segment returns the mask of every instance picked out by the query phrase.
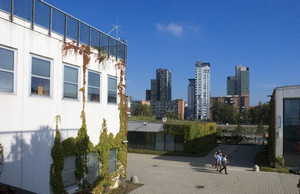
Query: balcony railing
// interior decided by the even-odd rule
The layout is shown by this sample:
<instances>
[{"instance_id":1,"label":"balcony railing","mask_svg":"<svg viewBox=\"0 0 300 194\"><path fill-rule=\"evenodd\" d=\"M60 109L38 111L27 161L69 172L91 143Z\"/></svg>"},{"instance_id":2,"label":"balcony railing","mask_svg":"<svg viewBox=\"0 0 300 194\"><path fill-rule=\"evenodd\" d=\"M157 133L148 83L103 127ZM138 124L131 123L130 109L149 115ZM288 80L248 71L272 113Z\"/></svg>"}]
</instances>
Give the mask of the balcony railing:
<instances>
[{"instance_id":1,"label":"balcony railing","mask_svg":"<svg viewBox=\"0 0 300 194\"><path fill-rule=\"evenodd\" d=\"M31 28L34 29L35 25L42 27L48 30L49 36L54 32L63 36L65 41L67 37L68 38L77 41L78 44L81 43L92 47L100 51L107 53L111 56L125 60L127 55L127 45L122 41L118 40L103 32L91 26L68 14L56 8L51 5L40 0L0 0L0 10L4 11L10 14L10 19L13 23L14 17L18 17L23 19L31 23Z\"/></svg>"}]
</instances>

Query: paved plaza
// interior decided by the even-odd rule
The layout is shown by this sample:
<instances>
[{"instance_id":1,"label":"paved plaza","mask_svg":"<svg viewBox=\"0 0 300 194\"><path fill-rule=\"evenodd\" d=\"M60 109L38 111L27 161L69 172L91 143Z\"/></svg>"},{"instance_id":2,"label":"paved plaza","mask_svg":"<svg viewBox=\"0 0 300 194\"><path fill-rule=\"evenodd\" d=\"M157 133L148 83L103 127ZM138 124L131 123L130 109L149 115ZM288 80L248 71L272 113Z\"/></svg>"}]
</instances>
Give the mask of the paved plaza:
<instances>
[{"instance_id":1,"label":"paved plaza","mask_svg":"<svg viewBox=\"0 0 300 194\"><path fill-rule=\"evenodd\" d=\"M144 185L131 192L133 194L143 194L188 193L199 193L224 194L228 193L233 194L239 194L243 193L248 194L258 193L263 194L299 194L299 190L296 186L300 177L299 175L267 172L255 172L252 170L253 166L253 159L255 155L261 148L261 146L247 145L221 145L204 157L188 157L162 156L138 154L128 153L128 160L127 175L128 179L135 174ZM214 151L221 149L223 153L227 154L230 162L228 169L228 175L221 174L212 167Z\"/></svg>"}]
</instances>

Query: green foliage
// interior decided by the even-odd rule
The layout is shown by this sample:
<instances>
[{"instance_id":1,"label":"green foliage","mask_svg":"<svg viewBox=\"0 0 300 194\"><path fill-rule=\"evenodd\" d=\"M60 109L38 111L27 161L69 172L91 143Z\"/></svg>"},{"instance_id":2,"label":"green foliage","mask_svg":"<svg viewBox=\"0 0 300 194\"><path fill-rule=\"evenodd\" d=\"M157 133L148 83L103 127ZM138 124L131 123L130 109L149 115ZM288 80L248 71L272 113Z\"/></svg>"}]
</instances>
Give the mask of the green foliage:
<instances>
[{"instance_id":1,"label":"green foliage","mask_svg":"<svg viewBox=\"0 0 300 194\"><path fill-rule=\"evenodd\" d=\"M179 120L178 113L171 112L167 112L166 115L167 119Z\"/></svg>"},{"instance_id":2,"label":"green foliage","mask_svg":"<svg viewBox=\"0 0 300 194\"><path fill-rule=\"evenodd\" d=\"M266 103L265 104L259 103L259 105L255 106L256 107L244 111L243 114L243 123L249 123L254 125L259 124L265 124L265 125L269 124L270 114L270 104Z\"/></svg>"},{"instance_id":3,"label":"green foliage","mask_svg":"<svg viewBox=\"0 0 300 194\"><path fill-rule=\"evenodd\" d=\"M258 165L260 168L264 166L264 167L268 167L270 166L269 161L268 153L267 149L264 148L262 149L255 155L254 159L254 163Z\"/></svg>"},{"instance_id":4,"label":"green foliage","mask_svg":"<svg viewBox=\"0 0 300 194\"><path fill-rule=\"evenodd\" d=\"M164 131L164 133L172 135L182 135L184 138L184 152L194 154L199 154L205 147L216 144L216 125L215 123L211 123L189 124L171 124L167 123L163 125Z\"/></svg>"},{"instance_id":5,"label":"green foliage","mask_svg":"<svg viewBox=\"0 0 300 194\"><path fill-rule=\"evenodd\" d=\"M266 133L266 131L263 124L261 123L259 124L258 124L256 133L259 134L264 134L265 131Z\"/></svg>"},{"instance_id":6,"label":"green foliage","mask_svg":"<svg viewBox=\"0 0 300 194\"><path fill-rule=\"evenodd\" d=\"M218 101L215 101L212 108L211 109L212 115L212 119L214 122L221 123L225 123L236 124L239 119L239 114L237 110L232 106L226 104Z\"/></svg>"},{"instance_id":7,"label":"green foliage","mask_svg":"<svg viewBox=\"0 0 300 194\"><path fill-rule=\"evenodd\" d=\"M57 130L56 129L56 134L54 142L54 145L51 151L51 154L53 161L50 168L50 183L53 193L58 194L65 193L65 191L63 185L62 176L62 172L64 165L64 152L63 147L61 141L61 136L59 131Z\"/></svg>"},{"instance_id":8,"label":"green foliage","mask_svg":"<svg viewBox=\"0 0 300 194\"><path fill-rule=\"evenodd\" d=\"M276 157L275 160L276 164L282 167L284 167L284 157Z\"/></svg>"},{"instance_id":9,"label":"green foliage","mask_svg":"<svg viewBox=\"0 0 300 194\"><path fill-rule=\"evenodd\" d=\"M234 131L236 134L240 134L246 131L246 129L239 124L238 125L235 129Z\"/></svg>"},{"instance_id":10,"label":"green foliage","mask_svg":"<svg viewBox=\"0 0 300 194\"><path fill-rule=\"evenodd\" d=\"M135 115L140 116L147 116L151 117L152 115L152 109L150 108L151 107L145 104L139 104L136 109L135 111Z\"/></svg>"}]
</instances>

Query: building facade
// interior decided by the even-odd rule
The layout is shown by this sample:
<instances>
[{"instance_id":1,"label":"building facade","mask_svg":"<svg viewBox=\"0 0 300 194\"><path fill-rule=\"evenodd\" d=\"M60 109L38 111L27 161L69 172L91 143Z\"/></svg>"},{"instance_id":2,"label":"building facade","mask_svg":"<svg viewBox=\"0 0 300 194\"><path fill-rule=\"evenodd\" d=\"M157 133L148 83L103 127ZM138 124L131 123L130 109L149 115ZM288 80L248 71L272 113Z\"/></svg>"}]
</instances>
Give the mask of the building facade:
<instances>
[{"instance_id":1,"label":"building facade","mask_svg":"<svg viewBox=\"0 0 300 194\"><path fill-rule=\"evenodd\" d=\"M211 96L210 103L210 107L213 107L214 102L217 101L221 102L228 105L232 106L240 112L242 112L246 109L249 109L249 97L247 96L229 95L226 96L212 97Z\"/></svg>"},{"instance_id":2,"label":"building facade","mask_svg":"<svg viewBox=\"0 0 300 194\"><path fill-rule=\"evenodd\" d=\"M187 117L190 118L194 118L195 112L195 79L189 79L188 92L188 100Z\"/></svg>"},{"instance_id":3,"label":"building facade","mask_svg":"<svg viewBox=\"0 0 300 194\"><path fill-rule=\"evenodd\" d=\"M249 96L249 67L245 67L240 65L236 66L235 67L235 76L228 76L227 79L227 95L234 95L245 96Z\"/></svg>"},{"instance_id":4,"label":"building facade","mask_svg":"<svg viewBox=\"0 0 300 194\"><path fill-rule=\"evenodd\" d=\"M99 141L101 126L105 118L108 132L116 135L120 130L119 107L120 99L117 88L121 77L121 71L115 68L116 63L121 59L126 60L126 45L121 41L117 40L50 5L41 1L0 1L0 8L0 113L1 117L0 132L0 142L3 147L4 162L1 168L1 183L6 184L36 193L52 193L50 186L50 167L52 162L51 151L54 144L56 129L55 119L58 114L62 120L59 126L62 140L77 136L78 129L81 127L82 121L80 117L83 104L83 98L79 90L83 87L83 56L71 54L64 56L62 49L64 42L76 41L78 45L86 44L91 46L91 50L96 56L100 47L107 53L109 58L104 65L99 64L92 53L86 75L86 97L85 110L87 130L91 142L96 146ZM65 157L62 175L65 190L71 193L78 188L75 176L76 156ZM99 177L99 161L95 155L89 155L90 162L87 166L91 169L87 175L88 181L93 181ZM116 166L110 166L110 169L116 169Z\"/></svg>"},{"instance_id":5,"label":"building facade","mask_svg":"<svg viewBox=\"0 0 300 194\"><path fill-rule=\"evenodd\" d=\"M172 92L171 85L172 80L171 77L171 71L167 69L164 69L160 68L156 70L156 78L155 80L151 80L151 100L156 101L171 101L171 90Z\"/></svg>"},{"instance_id":6,"label":"building facade","mask_svg":"<svg viewBox=\"0 0 300 194\"><path fill-rule=\"evenodd\" d=\"M272 96L270 105L271 112L270 117L270 135L274 141L275 147L274 145L275 150L273 150L275 158L284 158L284 162L286 166L299 166L300 162L300 85L295 86L291 86L281 87L275 88ZM269 147L272 149L272 146Z\"/></svg>"},{"instance_id":7,"label":"building facade","mask_svg":"<svg viewBox=\"0 0 300 194\"><path fill-rule=\"evenodd\" d=\"M208 63L203 63L200 61L196 61L195 68L195 119L204 120L210 119L210 64Z\"/></svg>"}]
</instances>

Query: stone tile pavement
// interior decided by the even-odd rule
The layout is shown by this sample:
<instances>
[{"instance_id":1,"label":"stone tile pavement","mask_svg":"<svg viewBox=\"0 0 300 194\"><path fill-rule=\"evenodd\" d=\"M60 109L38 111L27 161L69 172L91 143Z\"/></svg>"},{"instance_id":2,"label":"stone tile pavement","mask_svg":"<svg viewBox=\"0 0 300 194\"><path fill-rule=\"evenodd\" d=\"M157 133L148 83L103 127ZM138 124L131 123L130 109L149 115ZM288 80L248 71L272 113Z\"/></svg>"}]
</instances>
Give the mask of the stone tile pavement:
<instances>
[{"instance_id":1,"label":"stone tile pavement","mask_svg":"<svg viewBox=\"0 0 300 194\"><path fill-rule=\"evenodd\" d=\"M299 175L274 173L270 172L256 172L252 171L253 162L253 158L256 153L261 147L259 146L233 145L221 145L216 149L221 149L223 153L228 154L231 163L228 167L228 175L221 174L212 167L214 150L206 157L201 158L195 157L185 157L163 156L136 154L128 153L128 159L127 176L129 180L132 175L138 176L140 182L145 184L130 193L135 194L184 193L193 193L224 194L228 193L233 194L241 194L239 193L251 194L255 193L262 194L298 194L299 190L296 186L300 177Z\"/></svg>"}]
</instances>

